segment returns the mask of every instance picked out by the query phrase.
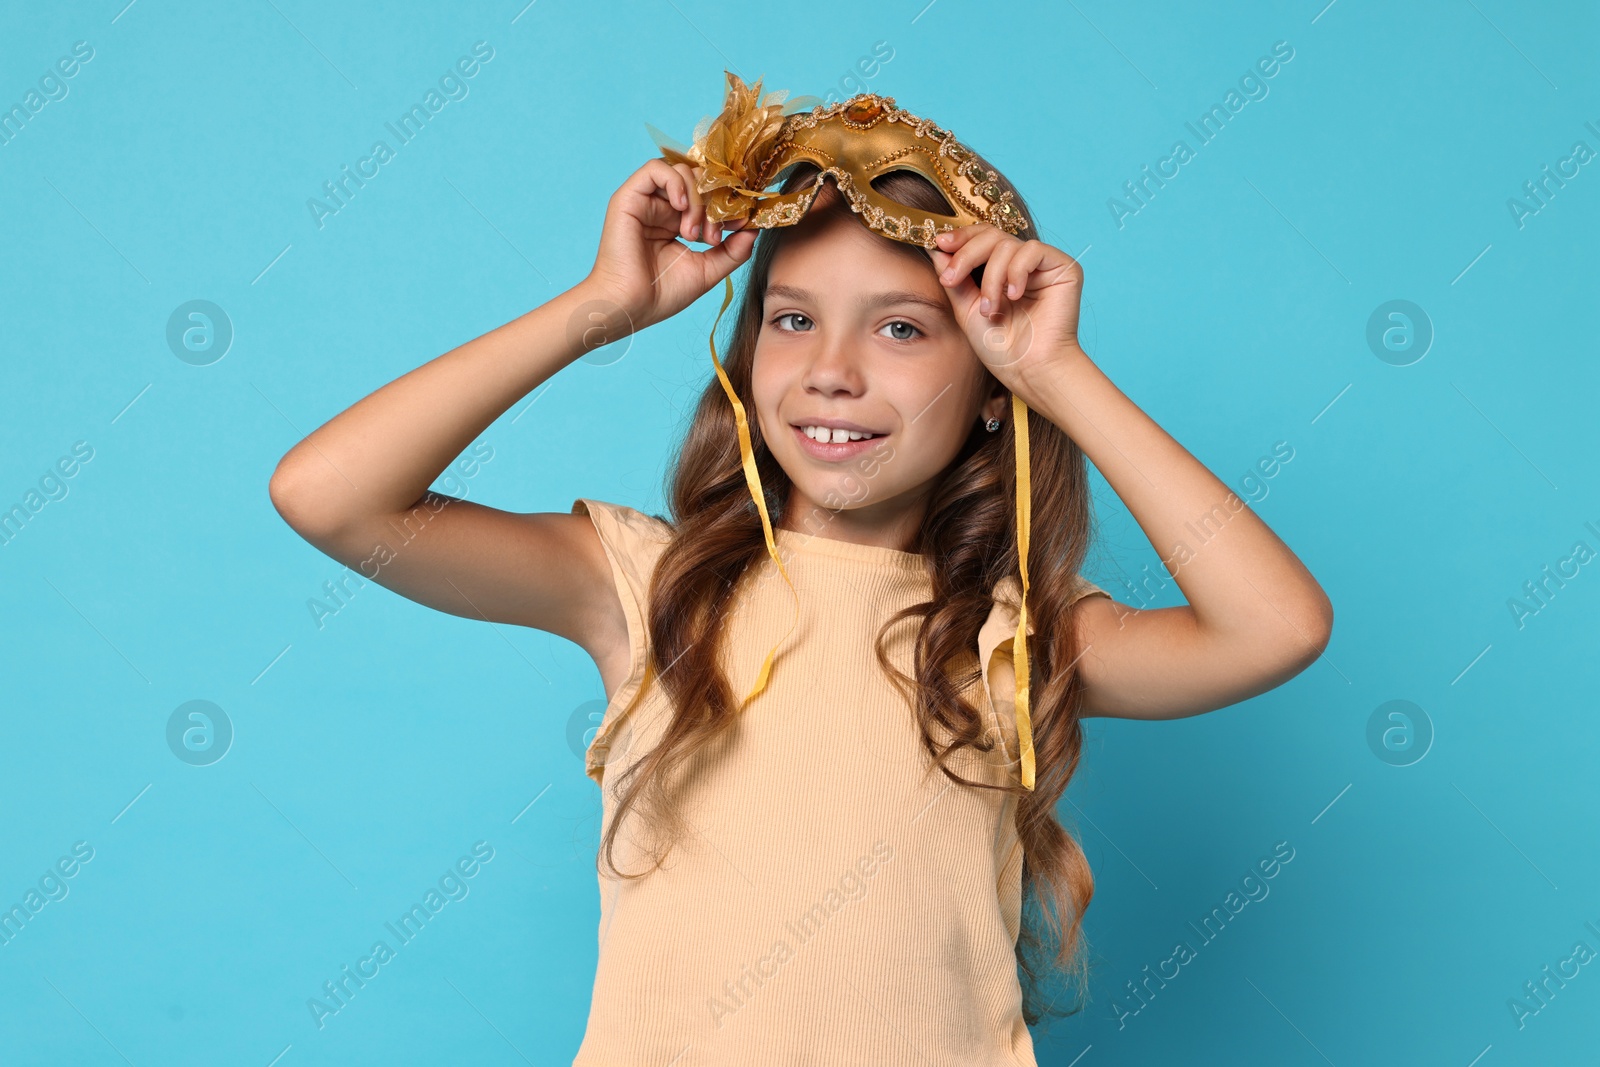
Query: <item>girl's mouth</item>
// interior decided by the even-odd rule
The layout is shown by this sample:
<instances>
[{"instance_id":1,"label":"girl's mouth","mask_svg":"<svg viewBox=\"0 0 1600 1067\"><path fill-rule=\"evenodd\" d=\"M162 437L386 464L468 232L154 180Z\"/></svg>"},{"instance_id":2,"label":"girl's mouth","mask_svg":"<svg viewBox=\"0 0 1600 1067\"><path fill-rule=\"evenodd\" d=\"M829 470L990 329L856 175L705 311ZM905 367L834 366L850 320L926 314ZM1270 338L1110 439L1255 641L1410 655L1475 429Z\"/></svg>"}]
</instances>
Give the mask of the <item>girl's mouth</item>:
<instances>
[{"instance_id":1,"label":"girl's mouth","mask_svg":"<svg viewBox=\"0 0 1600 1067\"><path fill-rule=\"evenodd\" d=\"M818 437L822 436L825 431L830 438L826 443L809 436L803 426L792 426L792 431L795 435L802 450L809 455L825 461L837 461L852 458L869 450L878 442L886 438L887 434L877 434L856 440L847 440L836 443L832 441L834 433L826 428L817 428Z\"/></svg>"}]
</instances>

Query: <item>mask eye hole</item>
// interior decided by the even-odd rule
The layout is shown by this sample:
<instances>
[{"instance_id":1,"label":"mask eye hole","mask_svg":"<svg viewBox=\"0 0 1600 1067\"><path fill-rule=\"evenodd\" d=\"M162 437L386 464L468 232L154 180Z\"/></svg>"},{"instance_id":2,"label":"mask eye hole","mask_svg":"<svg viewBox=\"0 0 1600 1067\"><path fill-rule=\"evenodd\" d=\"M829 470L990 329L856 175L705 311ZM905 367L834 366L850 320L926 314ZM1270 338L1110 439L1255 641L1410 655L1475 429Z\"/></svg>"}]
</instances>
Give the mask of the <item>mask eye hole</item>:
<instances>
[{"instance_id":1,"label":"mask eye hole","mask_svg":"<svg viewBox=\"0 0 1600 1067\"><path fill-rule=\"evenodd\" d=\"M873 178L870 184L875 193L913 210L951 216L956 215L947 198L937 185L917 171L905 166L897 166Z\"/></svg>"},{"instance_id":2,"label":"mask eye hole","mask_svg":"<svg viewBox=\"0 0 1600 1067\"><path fill-rule=\"evenodd\" d=\"M764 191L781 191L797 172L802 168L810 172L806 179L797 183L788 191L793 192L815 185L821 172L815 169L815 164L803 159L794 161L783 168L778 173L768 184Z\"/></svg>"}]
</instances>

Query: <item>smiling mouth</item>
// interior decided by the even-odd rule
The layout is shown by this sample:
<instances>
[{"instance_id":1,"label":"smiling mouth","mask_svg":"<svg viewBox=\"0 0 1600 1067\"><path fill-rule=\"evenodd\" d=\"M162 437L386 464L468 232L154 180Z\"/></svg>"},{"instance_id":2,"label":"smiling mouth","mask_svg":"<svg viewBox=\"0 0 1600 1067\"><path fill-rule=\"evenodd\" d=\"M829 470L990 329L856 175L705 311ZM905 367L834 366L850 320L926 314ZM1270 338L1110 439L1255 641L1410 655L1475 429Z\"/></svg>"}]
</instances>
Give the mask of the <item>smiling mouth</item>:
<instances>
[{"instance_id":1,"label":"smiling mouth","mask_svg":"<svg viewBox=\"0 0 1600 1067\"><path fill-rule=\"evenodd\" d=\"M884 436L884 434L835 428L819 425L800 425L795 427L809 438L819 443L828 444L841 444L861 440L869 440Z\"/></svg>"},{"instance_id":2,"label":"smiling mouth","mask_svg":"<svg viewBox=\"0 0 1600 1067\"><path fill-rule=\"evenodd\" d=\"M877 442L889 436L881 433L866 435L849 431L837 431L831 428L811 427L818 436L812 437L804 426L793 426L792 430L803 452L813 457L826 461L834 461L851 458L875 447ZM845 438L839 442L833 439L842 432ZM825 432L827 436L826 441L820 439Z\"/></svg>"}]
</instances>

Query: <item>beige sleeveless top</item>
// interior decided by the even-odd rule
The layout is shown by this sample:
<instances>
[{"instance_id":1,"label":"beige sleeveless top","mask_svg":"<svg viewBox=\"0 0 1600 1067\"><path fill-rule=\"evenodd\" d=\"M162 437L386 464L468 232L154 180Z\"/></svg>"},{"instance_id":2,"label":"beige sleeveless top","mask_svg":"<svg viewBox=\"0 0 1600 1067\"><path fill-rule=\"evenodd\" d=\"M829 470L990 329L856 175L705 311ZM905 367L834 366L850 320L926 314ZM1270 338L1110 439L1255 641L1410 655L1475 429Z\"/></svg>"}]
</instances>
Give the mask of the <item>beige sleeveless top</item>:
<instances>
[{"instance_id":1,"label":"beige sleeveless top","mask_svg":"<svg viewBox=\"0 0 1600 1067\"><path fill-rule=\"evenodd\" d=\"M1014 826L1014 796L956 785L939 773L922 747L910 704L875 660L873 638L893 611L930 598L931 583L920 555L775 528L775 540L801 607L769 558L741 584L722 660L737 698L750 692L767 651L795 625L774 658L766 689L747 705L730 742L704 757L680 800L694 830L673 845L663 868L627 882L602 871L598 961L590 1014L574 1067L697 1067L738 1064L1034 1066L1013 951L1019 930L1022 851ZM646 683L646 597L653 568L671 535L669 526L630 507L579 498L571 511L589 514L605 547L631 639L631 671L612 696L586 756L587 773L602 787L602 832L611 823L616 799L605 781L656 744L672 710L654 676ZM1017 780L1012 655L1018 581L1002 581L973 653L984 674L965 695L987 716L996 745L988 755L964 748L950 763L962 777L998 784ZM617 836L616 861L629 874L647 869L640 820L630 812ZM909 674L917 619L898 623L885 643L894 663ZM1079 596L1104 591L1080 578Z\"/></svg>"}]
</instances>

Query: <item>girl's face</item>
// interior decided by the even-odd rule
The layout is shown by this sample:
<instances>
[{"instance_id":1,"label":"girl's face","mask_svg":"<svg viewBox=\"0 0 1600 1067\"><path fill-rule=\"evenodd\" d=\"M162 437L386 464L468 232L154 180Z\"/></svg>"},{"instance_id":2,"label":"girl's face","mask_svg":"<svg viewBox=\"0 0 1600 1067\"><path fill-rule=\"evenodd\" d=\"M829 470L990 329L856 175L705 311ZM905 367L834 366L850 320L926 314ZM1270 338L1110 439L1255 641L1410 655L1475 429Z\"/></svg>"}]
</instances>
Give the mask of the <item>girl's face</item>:
<instances>
[{"instance_id":1,"label":"girl's face","mask_svg":"<svg viewBox=\"0 0 1600 1067\"><path fill-rule=\"evenodd\" d=\"M787 236L772 261L752 370L753 399L763 438L794 485L782 526L835 539L900 548L913 542L933 486L973 430L989 417L1004 417L1009 398L978 361L929 260L918 249L874 234L852 213L822 215L815 210ZM839 429L871 432L861 441Z\"/></svg>"}]
</instances>

